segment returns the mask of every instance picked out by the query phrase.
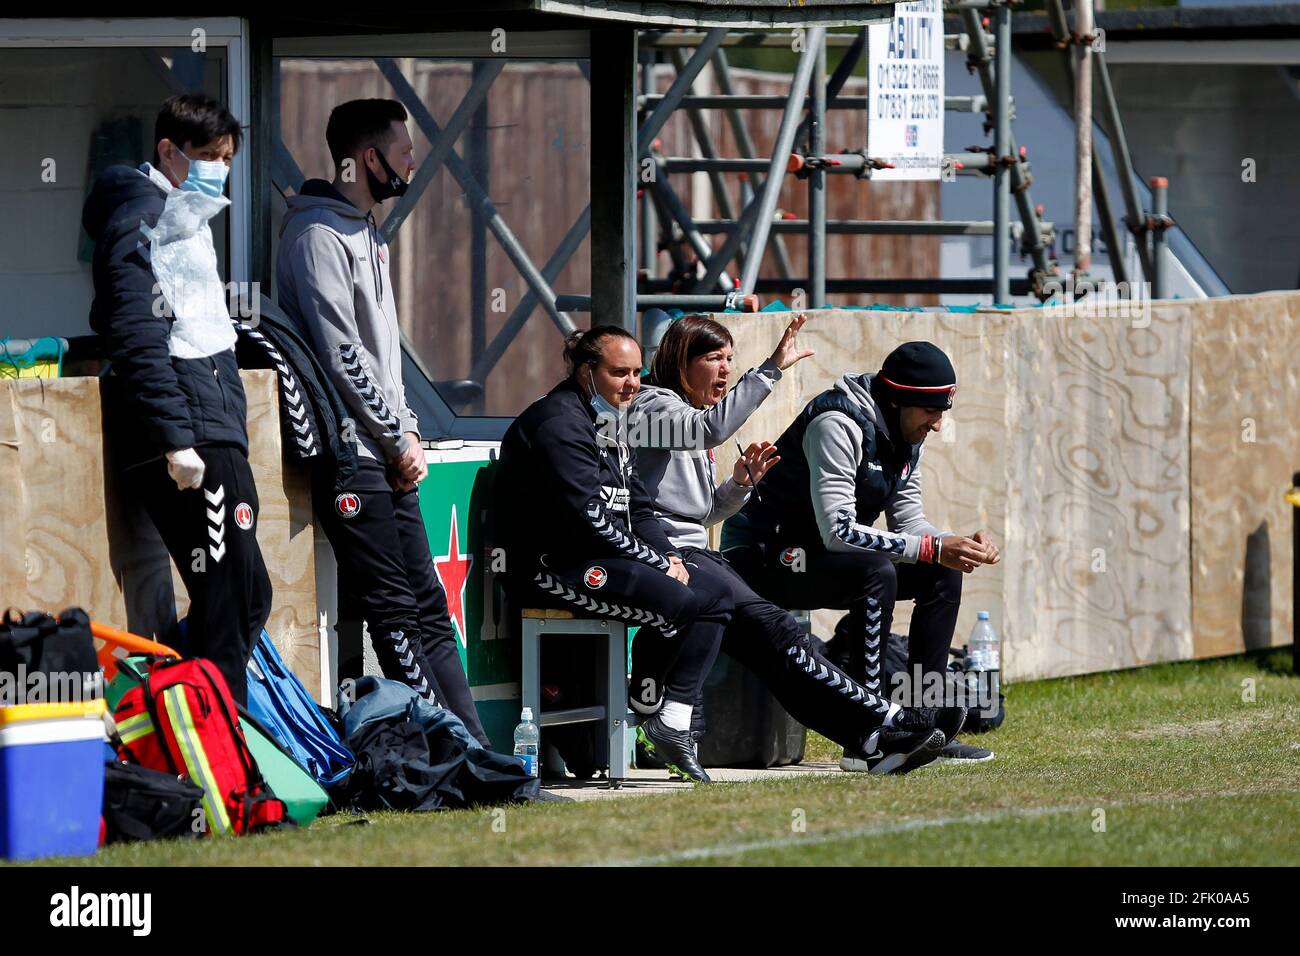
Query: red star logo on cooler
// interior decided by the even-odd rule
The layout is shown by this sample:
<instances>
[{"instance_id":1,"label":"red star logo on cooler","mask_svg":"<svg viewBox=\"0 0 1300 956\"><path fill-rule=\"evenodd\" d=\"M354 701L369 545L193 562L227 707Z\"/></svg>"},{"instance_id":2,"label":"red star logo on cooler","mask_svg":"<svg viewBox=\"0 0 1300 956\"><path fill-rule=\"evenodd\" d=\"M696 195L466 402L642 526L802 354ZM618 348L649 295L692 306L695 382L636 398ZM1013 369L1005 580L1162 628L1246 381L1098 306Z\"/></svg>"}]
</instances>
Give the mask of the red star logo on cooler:
<instances>
[{"instance_id":1,"label":"red star logo on cooler","mask_svg":"<svg viewBox=\"0 0 1300 956\"><path fill-rule=\"evenodd\" d=\"M457 512L453 504L451 514L448 551L446 555L434 557L435 570L445 592L449 616L454 624L459 639L464 646L467 642L464 603L464 592L472 561L472 555L459 553Z\"/></svg>"}]
</instances>

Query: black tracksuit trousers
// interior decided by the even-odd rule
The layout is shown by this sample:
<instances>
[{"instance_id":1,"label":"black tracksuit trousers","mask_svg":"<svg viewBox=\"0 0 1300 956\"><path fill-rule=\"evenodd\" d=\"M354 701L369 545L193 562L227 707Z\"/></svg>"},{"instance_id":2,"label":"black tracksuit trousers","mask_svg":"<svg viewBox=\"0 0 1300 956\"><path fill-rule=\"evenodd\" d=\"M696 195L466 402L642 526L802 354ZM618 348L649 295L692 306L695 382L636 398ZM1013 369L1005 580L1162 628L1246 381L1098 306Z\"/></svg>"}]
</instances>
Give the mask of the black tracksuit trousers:
<instances>
[{"instance_id":1,"label":"black tracksuit trousers","mask_svg":"<svg viewBox=\"0 0 1300 956\"><path fill-rule=\"evenodd\" d=\"M474 737L487 747L492 746L481 724L459 655L458 642L449 617L445 593L436 573L419 504L418 489L396 493L387 482L384 464L361 458L358 471L345 489L336 490L333 475L321 470L313 474L313 499L316 513L333 547L338 565L340 628L346 634L345 614L360 614L366 622L384 677L402 682L455 713ZM340 677L360 677L359 660L340 661Z\"/></svg>"},{"instance_id":2,"label":"black tracksuit trousers","mask_svg":"<svg viewBox=\"0 0 1300 956\"><path fill-rule=\"evenodd\" d=\"M649 713L657 708L660 698L694 705L720 646L724 630L731 619L732 605L727 591L704 579L683 585L659 570L628 558L610 557L577 563L557 561L539 568L532 579L513 583L513 599L522 606L561 607L586 616L614 617L640 627L633 644L632 684L628 695L634 709Z\"/></svg>"},{"instance_id":3,"label":"black tracksuit trousers","mask_svg":"<svg viewBox=\"0 0 1300 956\"><path fill-rule=\"evenodd\" d=\"M752 671L796 721L851 750L860 750L873 732L881 727L889 711L889 702L869 691L821 654L790 613L757 594L720 553L690 547L682 554L694 584L699 577L715 589L728 592L735 606L732 621L723 638L722 651ZM697 707L693 729L703 731L703 707Z\"/></svg>"},{"instance_id":4,"label":"black tracksuit trousers","mask_svg":"<svg viewBox=\"0 0 1300 956\"><path fill-rule=\"evenodd\" d=\"M883 642L890 634L895 604L899 599L916 601L909 632L909 673L920 666L922 674L945 673L961 598L962 573L939 565L895 563L886 557L867 553L840 553L818 548L805 550L801 560L783 561L781 549L748 546L728 550L727 559L753 589L781 607L804 609L844 609L849 612L837 625L832 657L873 693L889 695L891 689L883 687ZM895 702L912 707L921 703L912 694Z\"/></svg>"},{"instance_id":5,"label":"black tracksuit trousers","mask_svg":"<svg viewBox=\"0 0 1300 956\"><path fill-rule=\"evenodd\" d=\"M247 704L246 664L271 610L272 586L255 536L259 502L248 458L241 449L230 446L196 447L206 466L201 489L180 490L168 473L166 459L151 461L127 470L126 484L152 519L181 575L190 600L182 646L175 648L183 655L211 659L226 680L235 701Z\"/></svg>"}]
</instances>

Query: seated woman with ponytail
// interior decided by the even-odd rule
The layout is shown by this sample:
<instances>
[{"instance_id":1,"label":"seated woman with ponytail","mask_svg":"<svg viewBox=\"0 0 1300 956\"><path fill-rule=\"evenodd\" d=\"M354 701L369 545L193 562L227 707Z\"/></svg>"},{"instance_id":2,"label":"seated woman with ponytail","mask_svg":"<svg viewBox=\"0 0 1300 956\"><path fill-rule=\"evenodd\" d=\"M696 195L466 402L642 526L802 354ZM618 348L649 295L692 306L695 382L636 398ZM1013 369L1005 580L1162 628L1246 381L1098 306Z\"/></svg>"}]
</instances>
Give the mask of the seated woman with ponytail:
<instances>
[{"instance_id":1,"label":"seated woman with ponytail","mask_svg":"<svg viewBox=\"0 0 1300 956\"><path fill-rule=\"evenodd\" d=\"M760 677L792 717L845 747L842 769L878 774L904 772L932 760L966 716L961 708L905 708L866 688L823 656L789 612L753 592L722 554L708 549L706 528L738 513L754 492L753 485L781 460L771 442L751 443L720 485L715 478L715 448L722 448L769 395L785 369L814 353L798 348L797 336L807 317L799 313L768 360L741 376L734 388L727 390L734 344L727 328L704 315L686 315L669 327L655 354L650 383L634 397L627 431L633 440L639 469L664 534L685 562L693 584L705 583L735 606L721 648ZM657 657L658 645L638 639L633 646L633 686L653 681L665 662ZM696 732L702 732L702 708L695 702Z\"/></svg>"},{"instance_id":2,"label":"seated woman with ponytail","mask_svg":"<svg viewBox=\"0 0 1300 956\"><path fill-rule=\"evenodd\" d=\"M673 771L696 782L709 782L697 761L690 732L692 710L730 618L732 606L725 592L692 578L654 516L623 431L626 408L640 386L641 351L634 337L618 326L603 325L570 336L564 349L569 375L517 418L503 438L494 509L497 539L505 548L507 588L516 607L559 607L590 616L615 617L641 626L636 643L651 648L663 665L653 683L633 688L630 704L641 715L637 738Z\"/></svg>"}]
</instances>

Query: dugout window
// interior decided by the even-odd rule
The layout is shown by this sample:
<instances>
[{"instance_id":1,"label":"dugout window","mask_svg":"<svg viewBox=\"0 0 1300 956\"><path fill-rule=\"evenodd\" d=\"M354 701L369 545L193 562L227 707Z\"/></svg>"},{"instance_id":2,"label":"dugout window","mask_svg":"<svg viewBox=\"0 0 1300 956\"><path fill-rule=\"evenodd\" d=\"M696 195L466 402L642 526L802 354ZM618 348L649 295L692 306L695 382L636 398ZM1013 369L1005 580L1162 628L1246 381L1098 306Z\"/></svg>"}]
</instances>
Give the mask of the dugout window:
<instances>
[{"instance_id":1,"label":"dugout window","mask_svg":"<svg viewBox=\"0 0 1300 956\"><path fill-rule=\"evenodd\" d=\"M71 338L89 333L88 315L94 291L91 273L92 242L81 227L81 208L97 176L116 162L136 165L152 159L154 122L162 100L179 91L201 91L220 100L246 125L248 110L244 69L246 42L241 21L233 18L189 19L136 18L91 20L71 19L0 20L0 200L6 210L7 227L0 231L0 337L33 338L52 334ZM247 234L252 187L246 142L233 164L230 180L231 207L211 221L222 277L229 282L248 279Z\"/></svg>"},{"instance_id":2,"label":"dugout window","mask_svg":"<svg viewBox=\"0 0 1300 956\"><path fill-rule=\"evenodd\" d=\"M333 169L324 134L330 110L341 102L364 97L396 98L407 106L417 169L407 196L378 205L374 217L390 242L392 274L405 353L404 376L409 401L420 416L425 438L499 439L513 417L563 376L561 326L569 319L547 308L525 275L541 273L552 291L590 291L590 158L591 109L587 31L511 33L509 56L493 52L491 33L276 38L272 45L272 128L278 134L271 160L271 244L274 257L287 201L307 178L332 179Z\"/></svg>"}]
</instances>

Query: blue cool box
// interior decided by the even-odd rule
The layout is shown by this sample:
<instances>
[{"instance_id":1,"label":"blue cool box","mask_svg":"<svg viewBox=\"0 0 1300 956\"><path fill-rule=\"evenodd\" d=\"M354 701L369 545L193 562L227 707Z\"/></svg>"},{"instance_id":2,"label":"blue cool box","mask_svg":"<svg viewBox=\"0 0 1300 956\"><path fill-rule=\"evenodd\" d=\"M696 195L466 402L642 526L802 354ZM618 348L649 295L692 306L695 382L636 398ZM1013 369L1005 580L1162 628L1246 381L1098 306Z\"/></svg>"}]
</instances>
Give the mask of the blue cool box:
<instances>
[{"instance_id":1,"label":"blue cool box","mask_svg":"<svg viewBox=\"0 0 1300 956\"><path fill-rule=\"evenodd\" d=\"M54 855L89 855L97 850L104 783L103 700L72 704L28 704L0 709L0 858L29 859Z\"/></svg>"}]
</instances>

